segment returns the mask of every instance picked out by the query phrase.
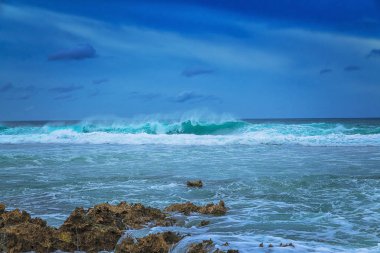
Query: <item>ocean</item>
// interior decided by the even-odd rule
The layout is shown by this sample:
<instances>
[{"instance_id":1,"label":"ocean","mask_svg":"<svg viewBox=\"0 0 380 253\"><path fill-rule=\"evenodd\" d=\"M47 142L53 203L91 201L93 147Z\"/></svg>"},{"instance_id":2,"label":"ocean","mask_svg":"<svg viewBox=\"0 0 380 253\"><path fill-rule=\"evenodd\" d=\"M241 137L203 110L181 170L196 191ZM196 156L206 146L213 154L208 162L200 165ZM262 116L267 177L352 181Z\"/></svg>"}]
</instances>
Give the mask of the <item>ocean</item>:
<instances>
[{"instance_id":1,"label":"ocean","mask_svg":"<svg viewBox=\"0 0 380 253\"><path fill-rule=\"evenodd\" d=\"M219 246L228 240L231 248L246 252L380 252L380 119L312 119L274 120L238 120L231 117L212 117L208 118L184 117L177 120L144 118L129 120L120 119L49 122L0 122L0 202L4 202L9 209L19 208L30 212L34 216L46 219L51 226L60 226L73 209L78 206L89 207L102 202L116 203L124 201L162 208L174 203L190 201L199 204L224 200L228 209L227 215L218 217L207 217L212 224L200 228L196 226L205 216L195 214L184 218L186 223L184 227L157 228L129 231L137 236L164 230L178 231L193 235L182 240L172 252L183 252L189 242L212 238ZM296 248L258 248L261 242L275 244L292 242ZM200 189L186 188L186 180L201 179L205 185Z\"/></svg>"}]
</instances>

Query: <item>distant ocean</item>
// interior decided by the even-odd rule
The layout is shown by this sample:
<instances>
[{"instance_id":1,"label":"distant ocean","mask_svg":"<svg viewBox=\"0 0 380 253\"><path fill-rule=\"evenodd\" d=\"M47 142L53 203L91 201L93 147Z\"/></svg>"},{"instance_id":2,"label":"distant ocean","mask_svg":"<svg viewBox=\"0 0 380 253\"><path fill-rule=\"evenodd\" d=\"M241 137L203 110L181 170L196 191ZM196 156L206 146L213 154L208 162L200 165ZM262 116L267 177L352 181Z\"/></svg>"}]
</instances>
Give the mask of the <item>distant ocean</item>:
<instances>
[{"instance_id":1,"label":"distant ocean","mask_svg":"<svg viewBox=\"0 0 380 253\"><path fill-rule=\"evenodd\" d=\"M121 201L140 202L146 205L161 208L173 203L189 201L199 204L224 200L229 209L226 216L210 217L211 225L201 228L194 226L203 218L198 215L188 216L185 228L170 228L194 235L189 239L184 238L183 245L188 240L212 238L219 245L229 241L232 248L247 252L380 252L380 119L333 119L239 120L229 117L213 117L205 119L190 116L177 120L164 119L59 121L49 122L0 122L0 202L4 202L8 207L24 209L36 216L46 219L50 225L59 226L76 206L89 207L102 202L117 203ZM261 242L276 244L287 242L295 244L295 248L276 248L272 250L257 248ZM205 186L201 189L190 189L184 184L191 179L202 179ZM133 232L141 234L153 232L148 229ZM174 252L183 252L180 244ZM156 232L164 228L152 228Z\"/></svg>"}]
</instances>

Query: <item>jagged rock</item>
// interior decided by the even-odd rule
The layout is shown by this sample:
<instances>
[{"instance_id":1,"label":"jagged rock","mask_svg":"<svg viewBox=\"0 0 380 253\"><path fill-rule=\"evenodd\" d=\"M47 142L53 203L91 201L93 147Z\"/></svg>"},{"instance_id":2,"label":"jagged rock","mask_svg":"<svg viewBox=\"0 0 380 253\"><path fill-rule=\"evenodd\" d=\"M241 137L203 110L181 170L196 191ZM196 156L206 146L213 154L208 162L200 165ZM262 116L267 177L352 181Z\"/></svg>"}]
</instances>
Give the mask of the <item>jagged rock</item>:
<instances>
[{"instance_id":1,"label":"jagged rock","mask_svg":"<svg viewBox=\"0 0 380 253\"><path fill-rule=\"evenodd\" d=\"M286 244L280 243L280 245L278 246L283 247L293 247L294 248L295 247L293 243L284 243Z\"/></svg>"},{"instance_id":2,"label":"jagged rock","mask_svg":"<svg viewBox=\"0 0 380 253\"><path fill-rule=\"evenodd\" d=\"M168 226L174 224L174 220L168 218L166 214L157 209L144 206L140 204L128 204L124 201L117 205L111 205L107 203L94 206L86 211L82 208L77 208L73 212L59 229L59 237L63 243L59 245L60 249L68 251L78 250L84 250L87 252L96 252L102 250L113 250L124 229L129 228L141 228L149 223L151 225Z\"/></svg>"},{"instance_id":3,"label":"jagged rock","mask_svg":"<svg viewBox=\"0 0 380 253\"><path fill-rule=\"evenodd\" d=\"M175 244L179 242L183 238L175 233L169 231L165 232L156 234L151 234L145 237L134 240L133 238L129 237L125 238L116 248L115 252L118 253L147 253L145 252L154 253L164 253L169 252L170 248Z\"/></svg>"},{"instance_id":4,"label":"jagged rock","mask_svg":"<svg viewBox=\"0 0 380 253\"><path fill-rule=\"evenodd\" d=\"M194 181L187 181L187 186L190 187L195 187L202 188L203 186L203 182L200 180L196 180Z\"/></svg>"},{"instance_id":5,"label":"jagged rock","mask_svg":"<svg viewBox=\"0 0 380 253\"><path fill-rule=\"evenodd\" d=\"M104 250L109 251L113 250L125 228L140 228L146 225L153 225L166 226L174 224L174 220L167 217L167 215L159 210L154 208L145 207L140 204L128 204L122 201L119 205L101 204L87 210L80 208L76 208L67 219L61 227L57 229L47 226L45 221L38 218L31 218L27 212L18 210L0 213L0 252L8 252L10 253L32 251L41 252L51 252L56 250L60 250L72 252L78 250L89 252L96 252Z\"/></svg>"},{"instance_id":6,"label":"jagged rock","mask_svg":"<svg viewBox=\"0 0 380 253\"><path fill-rule=\"evenodd\" d=\"M212 240L211 239L209 240L204 240L200 243L194 243L189 246L186 252L187 253L207 253L211 251L214 247L214 244Z\"/></svg>"},{"instance_id":7,"label":"jagged rock","mask_svg":"<svg viewBox=\"0 0 380 253\"><path fill-rule=\"evenodd\" d=\"M226 213L227 209L223 200L222 200L217 204L210 203L204 206L198 206L190 202L178 204L173 204L167 207L165 210L169 212L180 212L186 215L188 215L192 212L196 212L204 214L220 215L224 215Z\"/></svg>"},{"instance_id":8,"label":"jagged rock","mask_svg":"<svg viewBox=\"0 0 380 253\"><path fill-rule=\"evenodd\" d=\"M5 211L5 206L6 208L5 204L1 203L0 204L0 214L4 213Z\"/></svg>"},{"instance_id":9,"label":"jagged rock","mask_svg":"<svg viewBox=\"0 0 380 253\"><path fill-rule=\"evenodd\" d=\"M6 252L10 253L31 251L42 252L48 252L56 250L53 245L54 237L56 229L47 226L44 220L37 218L33 218L26 212L17 209L9 212L3 212L0 216L0 252Z\"/></svg>"}]
</instances>

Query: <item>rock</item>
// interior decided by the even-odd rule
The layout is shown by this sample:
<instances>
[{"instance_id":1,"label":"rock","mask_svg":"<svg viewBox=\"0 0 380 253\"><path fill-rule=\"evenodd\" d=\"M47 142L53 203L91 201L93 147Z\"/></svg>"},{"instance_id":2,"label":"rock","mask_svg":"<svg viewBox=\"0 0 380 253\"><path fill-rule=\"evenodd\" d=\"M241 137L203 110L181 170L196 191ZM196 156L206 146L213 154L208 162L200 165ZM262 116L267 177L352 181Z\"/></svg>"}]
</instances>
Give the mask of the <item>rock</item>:
<instances>
[{"instance_id":1,"label":"rock","mask_svg":"<svg viewBox=\"0 0 380 253\"><path fill-rule=\"evenodd\" d=\"M212 203L205 205L207 206L202 207L199 209L199 213L206 214L218 215L217 216L223 215L226 213L227 209L223 200L220 200L220 201L217 205Z\"/></svg>"},{"instance_id":2,"label":"rock","mask_svg":"<svg viewBox=\"0 0 380 253\"><path fill-rule=\"evenodd\" d=\"M117 242L126 228L132 228L136 229L141 228L145 225L160 226L168 226L174 224L174 220L170 219L162 212L158 209L146 207L140 204L128 204L124 201L117 205L111 205L107 203L94 206L86 211L82 208L76 208L73 212L59 229L59 237L62 243L58 246L62 250L70 251L79 250L83 250L87 252L97 252L101 250L105 250L109 251L113 250Z\"/></svg>"},{"instance_id":3,"label":"rock","mask_svg":"<svg viewBox=\"0 0 380 253\"><path fill-rule=\"evenodd\" d=\"M186 215L188 215L192 212L196 212L204 214L220 215L224 215L226 213L227 209L225 206L224 201L220 200L219 204L216 204L210 203L204 206L197 206L194 204L190 202L179 204L173 204L169 206L165 209L165 211L172 212L180 212Z\"/></svg>"},{"instance_id":4,"label":"rock","mask_svg":"<svg viewBox=\"0 0 380 253\"><path fill-rule=\"evenodd\" d=\"M119 205L101 204L87 210L80 208L76 208L66 220L62 226L58 229L47 226L46 222L38 218L32 218L27 212L18 210L0 213L0 252L25 252L29 251L42 252L51 252L57 250L69 251L70 252L81 250L86 252L113 251L125 228L141 228L146 225L151 225L168 226L174 224L174 220L167 217L167 215L159 210L154 208L145 207L140 204L128 204L122 201Z\"/></svg>"},{"instance_id":5,"label":"rock","mask_svg":"<svg viewBox=\"0 0 380 253\"><path fill-rule=\"evenodd\" d=\"M194 181L187 181L187 186L190 187L195 187L202 188L203 186L203 182L200 180L196 180Z\"/></svg>"},{"instance_id":6,"label":"rock","mask_svg":"<svg viewBox=\"0 0 380 253\"><path fill-rule=\"evenodd\" d=\"M4 213L5 211L5 206L6 208L5 204L1 203L0 204L0 214Z\"/></svg>"},{"instance_id":7,"label":"rock","mask_svg":"<svg viewBox=\"0 0 380 253\"><path fill-rule=\"evenodd\" d=\"M271 248L274 246L271 244L270 243L268 247Z\"/></svg>"},{"instance_id":8,"label":"rock","mask_svg":"<svg viewBox=\"0 0 380 253\"><path fill-rule=\"evenodd\" d=\"M210 252L214 247L214 244L212 240L211 239L209 240L204 240L200 243L195 243L191 244L186 252L187 253L206 253Z\"/></svg>"},{"instance_id":9,"label":"rock","mask_svg":"<svg viewBox=\"0 0 380 253\"><path fill-rule=\"evenodd\" d=\"M48 252L56 250L53 245L54 236L56 229L47 226L45 221L38 218L32 218L27 212L16 209L8 212L3 212L0 216L0 252L25 252L29 251L44 252Z\"/></svg>"},{"instance_id":10,"label":"rock","mask_svg":"<svg viewBox=\"0 0 380 253\"><path fill-rule=\"evenodd\" d=\"M265 244L261 243L260 242L259 247L264 247L264 245Z\"/></svg>"},{"instance_id":11,"label":"rock","mask_svg":"<svg viewBox=\"0 0 380 253\"><path fill-rule=\"evenodd\" d=\"M156 234L151 234L145 237L134 240L133 238L129 237L125 238L116 248L115 253L147 253L145 252L154 253L164 253L168 252L172 248L174 244L178 243L182 238L182 237L175 233L169 231L165 232Z\"/></svg>"},{"instance_id":12,"label":"rock","mask_svg":"<svg viewBox=\"0 0 380 253\"><path fill-rule=\"evenodd\" d=\"M294 248L295 247L293 243L284 243L286 244L280 243L280 245L278 246L283 247L293 247Z\"/></svg>"},{"instance_id":13,"label":"rock","mask_svg":"<svg viewBox=\"0 0 380 253\"><path fill-rule=\"evenodd\" d=\"M202 220L199 225L200 226L206 226L210 224L210 221L204 220Z\"/></svg>"}]
</instances>

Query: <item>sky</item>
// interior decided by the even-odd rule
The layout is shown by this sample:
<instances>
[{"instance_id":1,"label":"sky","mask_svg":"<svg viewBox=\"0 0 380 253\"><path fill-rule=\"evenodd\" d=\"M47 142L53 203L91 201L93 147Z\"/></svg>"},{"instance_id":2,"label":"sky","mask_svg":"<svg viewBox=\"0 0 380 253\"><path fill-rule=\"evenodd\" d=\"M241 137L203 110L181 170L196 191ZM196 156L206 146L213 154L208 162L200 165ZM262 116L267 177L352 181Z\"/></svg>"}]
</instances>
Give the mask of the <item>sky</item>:
<instances>
[{"instance_id":1,"label":"sky","mask_svg":"<svg viewBox=\"0 0 380 253\"><path fill-rule=\"evenodd\" d=\"M191 111L208 111L218 114L226 113L239 118L315 118L380 117L380 0L321 0L317 1L273 0L269 1L241 0L220 0L216 1L198 0L135 0L82 0L78 1L56 0L0 0L0 121L81 119L92 117L133 117L137 115L165 115L185 113Z\"/></svg>"}]
</instances>

